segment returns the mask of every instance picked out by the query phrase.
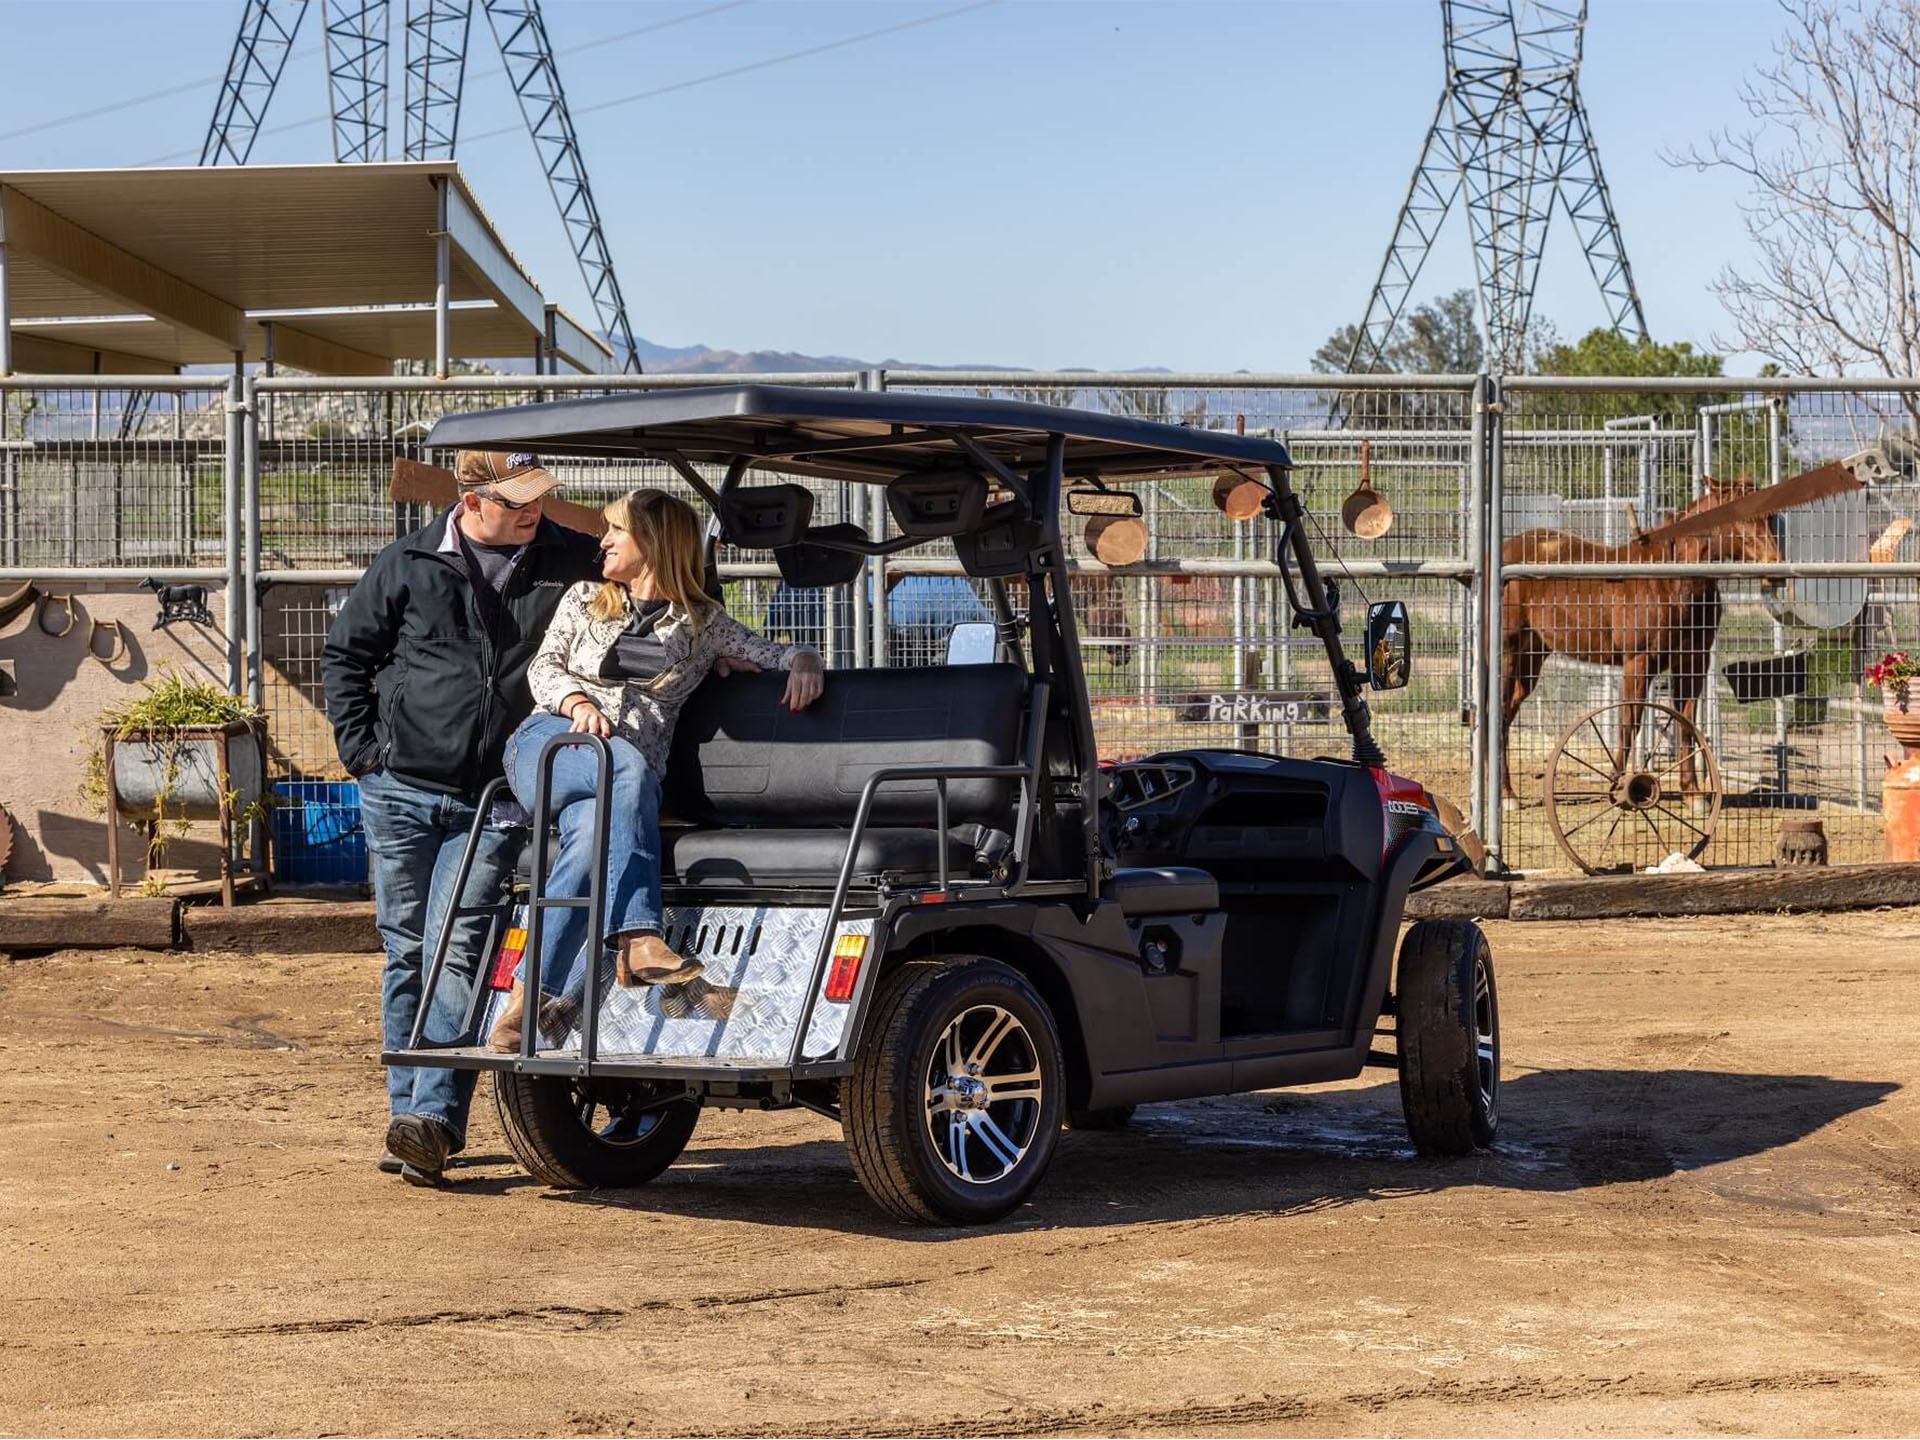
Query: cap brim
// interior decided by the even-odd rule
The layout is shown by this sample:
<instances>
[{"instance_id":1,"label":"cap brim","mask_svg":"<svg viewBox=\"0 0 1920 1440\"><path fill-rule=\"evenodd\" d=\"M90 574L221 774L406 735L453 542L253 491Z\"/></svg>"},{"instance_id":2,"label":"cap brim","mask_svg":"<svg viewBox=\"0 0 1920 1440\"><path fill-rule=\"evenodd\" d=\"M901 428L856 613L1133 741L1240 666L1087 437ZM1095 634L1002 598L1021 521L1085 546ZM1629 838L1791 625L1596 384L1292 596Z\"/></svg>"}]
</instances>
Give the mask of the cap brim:
<instances>
[{"instance_id":1,"label":"cap brim","mask_svg":"<svg viewBox=\"0 0 1920 1440\"><path fill-rule=\"evenodd\" d=\"M516 503L526 503L543 496L557 485L557 480L544 468L531 468L508 479L492 483L484 488L500 498Z\"/></svg>"}]
</instances>

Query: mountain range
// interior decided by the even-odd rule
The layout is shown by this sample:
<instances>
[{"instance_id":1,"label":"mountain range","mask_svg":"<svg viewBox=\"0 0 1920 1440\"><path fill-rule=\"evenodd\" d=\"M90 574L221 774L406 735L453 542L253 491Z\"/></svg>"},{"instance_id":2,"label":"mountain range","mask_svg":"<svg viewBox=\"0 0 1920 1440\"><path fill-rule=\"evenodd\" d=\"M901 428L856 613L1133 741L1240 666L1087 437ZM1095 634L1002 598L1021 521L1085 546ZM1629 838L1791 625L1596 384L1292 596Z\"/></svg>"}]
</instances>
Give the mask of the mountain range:
<instances>
[{"instance_id":1,"label":"mountain range","mask_svg":"<svg viewBox=\"0 0 1920 1440\"><path fill-rule=\"evenodd\" d=\"M1025 367L996 364L938 365L894 359L876 361L836 355L815 355L779 350L751 350L743 352L704 345L666 346L636 336L636 349L645 372L663 374L740 374L862 370L871 368L945 370L993 370L1014 373ZM1140 367L1147 372L1164 371L1164 367Z\"/></svg>"}]
</instances>

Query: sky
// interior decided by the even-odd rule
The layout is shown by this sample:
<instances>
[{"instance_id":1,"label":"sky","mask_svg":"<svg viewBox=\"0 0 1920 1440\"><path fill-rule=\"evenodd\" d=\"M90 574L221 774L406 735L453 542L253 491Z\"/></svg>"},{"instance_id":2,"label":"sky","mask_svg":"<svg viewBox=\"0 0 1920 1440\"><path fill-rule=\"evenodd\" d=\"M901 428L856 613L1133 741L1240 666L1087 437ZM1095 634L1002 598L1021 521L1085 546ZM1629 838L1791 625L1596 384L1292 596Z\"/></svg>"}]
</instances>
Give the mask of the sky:
<instances>
[{"instance_id":1,"label":"sky","mask_svg":"<svg viewBox=\"0 0 1920 1440\"><path fill-rule=\"evenodd\" d=\"M1298 372L1330 332L1362 314L1443 81L1438 0L997 0L545 0L547 24L633 324L650 341L945 364ZM1744 120L1738 88L1769 55L1782 19L1772 0L1591 0L1582 88L1651 331L1709 346L1730 327L1710 284L1723 267L1749 262L1738 177L1671 166L1664 158ZM240 0L0 0L9 84L0 88L0 169L195 163L243 7ZM592 309L485 23L475 14L459 157L485 210L548 294L584 318ZM254 162L324 161L331 157L316 3L273 102ZM1572 338L1607 318L1582 255L1557 216L1537 288L1536 309ZM1422 298L1473 283L1464 214L1454 213L1419 282ZM391 137L399 159L401 71L396 57Z\"/></svg>"}]
</instances>

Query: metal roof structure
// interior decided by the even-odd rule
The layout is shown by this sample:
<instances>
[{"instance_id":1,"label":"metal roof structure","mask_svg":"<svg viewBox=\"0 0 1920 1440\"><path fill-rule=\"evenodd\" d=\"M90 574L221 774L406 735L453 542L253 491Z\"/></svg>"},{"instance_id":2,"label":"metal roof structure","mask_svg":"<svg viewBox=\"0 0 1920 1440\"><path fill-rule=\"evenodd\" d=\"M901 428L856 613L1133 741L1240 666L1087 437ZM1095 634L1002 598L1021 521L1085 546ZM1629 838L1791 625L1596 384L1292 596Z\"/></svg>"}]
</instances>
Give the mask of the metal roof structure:
<instances>
[{"instance_id":1,"label":"metal roof structure","mask_svg":"<svg viewBox=\"0 0 1920 1440\"><path fill-rule=\"evenodd\" d=\"M1019 472L1042 464L1050 434L1065 437L1065 473L1110 476L1202 473L1292 465L1287 447L1275 440L1011 400L892 391L849 390L773 385L740 385L573 399L442 417L427 437L429 447L530 450L558 456L675 456L689 462L725 463L743 455L768 468L818 477L885 483L906 472L943 469L968 460L967 441Z\"/></svg>"},{"instance_id":2,"label":"metal roof structure","mask_svg":"<svg viewBox=\"0 0 1920 1440\"><path fill-rule=\"evenodd\" d=\"M452 161L373 164L0 172L0 375L17 371L139 373L203 363L271 362L323 374L387 374L394 359L429 359L444 374L451 359L551 355L587 372L607 369L612 349L547 300L501 239Z\"/></svg>"}]
</instances>

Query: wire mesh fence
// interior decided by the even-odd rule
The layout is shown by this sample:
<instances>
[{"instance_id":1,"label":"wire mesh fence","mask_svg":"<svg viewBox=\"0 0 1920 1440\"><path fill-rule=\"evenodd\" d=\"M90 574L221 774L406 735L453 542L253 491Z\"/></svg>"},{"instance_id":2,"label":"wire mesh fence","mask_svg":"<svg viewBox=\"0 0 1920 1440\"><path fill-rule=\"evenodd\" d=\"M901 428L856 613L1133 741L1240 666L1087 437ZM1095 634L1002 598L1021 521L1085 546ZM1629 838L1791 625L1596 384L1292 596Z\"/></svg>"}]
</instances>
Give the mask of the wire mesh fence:
<instances>
[{"instance_id":1,"label":"wire mesh fence","mask_svg":"<svg viewBox=\"0 0 1920 1440\"><path fill-rule=\"evenodd\" d=\"M1834 862L1880 859L1880 780L1890 747L1864 666L1920 639L1920 560L1910 533L1920 515L1912 384L1491 380L1481 377L1012 376L999 372L843 373L801 382L1003 397L1277 437L1289 445L1315 548L1342 591L1349 652L1356 652L1368 598L1403 599L1414 617L1416 666L1409 688L1372 696L1377 731L1393 764L1476 816L1508 866L1528 870L1643 868L1688 853L1705 865L1767 863L1787 821L1820 821ZM394 496L394 459L452 463L424 446L434 421L452 412L717 377L253 382L240 445L222 381L58 381L16 377L0 386L0 571L84 571L112 577L227 567L257 599L248 674L269 715L280 777L291 785L343 783L324 714L319 663L328 627L357 574L383 547L441 514L440 503ZM1276 526L1260 514L1236 520L1212 483L1170 478L1140 486L1148 548L1137 564L1101 565L1080 520L1069 520L1069 558L1098 746L1108 760L1197 746L1342 756L1348 748L1323 651L1292 619L1275 562ZM871 563L848 587L790 588L764 552L720 551L729 609L766 634L816 645L834 666L942 664L953 625L993 617L989 587L964 576L949 547L925 547ZM1777 488L1836 459L1866 480L1862 488L1664 540L1674 518ZM686 480L658 462L554 459L568 498L596 506L642 484L693 497ZM799 478L815 495L814 524L852 522L885 539L890 519L874 487Z\"/></svg>"}]
</instances>

